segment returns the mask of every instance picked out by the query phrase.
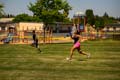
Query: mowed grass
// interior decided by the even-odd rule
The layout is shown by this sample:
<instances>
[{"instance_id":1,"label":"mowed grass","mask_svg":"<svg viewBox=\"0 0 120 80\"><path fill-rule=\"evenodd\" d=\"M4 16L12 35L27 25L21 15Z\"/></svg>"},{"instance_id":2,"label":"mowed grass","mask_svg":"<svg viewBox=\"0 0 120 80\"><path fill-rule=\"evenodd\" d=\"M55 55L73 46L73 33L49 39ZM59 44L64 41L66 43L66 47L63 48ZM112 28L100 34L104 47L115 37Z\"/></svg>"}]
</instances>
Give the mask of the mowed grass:
<instances>
[{"instance_id":1,"label":"mowed grass","mask_svg":"<svg viewBox=\"0 0 120 80\"><path fill-rule=\"evenodd\" d=\"M72 43L54 44L40 44L40 45L42 52L41 54L37 49L34 48L29 45L0 45L0 80L120 80L120 41L110 40L95 40L93 41L88 41L81 43L81 46L82 50L88 53L89 51L91 54L91 58L89 59L86 58L86 56L78 54L76 50L74 53L73 59L72 61L68 61L64 60L69 56L70 49L72 45Z\"/></svg>"}]
</instances>

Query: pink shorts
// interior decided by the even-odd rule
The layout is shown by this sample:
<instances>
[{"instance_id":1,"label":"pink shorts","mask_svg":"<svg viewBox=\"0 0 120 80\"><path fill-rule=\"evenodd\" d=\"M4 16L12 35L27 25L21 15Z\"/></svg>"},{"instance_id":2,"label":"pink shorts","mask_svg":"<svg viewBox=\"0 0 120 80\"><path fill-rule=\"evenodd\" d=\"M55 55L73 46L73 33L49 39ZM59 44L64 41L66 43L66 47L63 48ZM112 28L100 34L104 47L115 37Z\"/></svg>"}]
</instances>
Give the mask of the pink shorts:
<instances>
[{"instance_id":1,"label":"pink shorts","mask_svg":"<svg viewBox=\"0 0 120 80\"><path fill-rule=\"evenodd\" d=\"M75 48L79 48L80 46L80 42L76 42L74 45Z\"/></svg>"}]
</instances>

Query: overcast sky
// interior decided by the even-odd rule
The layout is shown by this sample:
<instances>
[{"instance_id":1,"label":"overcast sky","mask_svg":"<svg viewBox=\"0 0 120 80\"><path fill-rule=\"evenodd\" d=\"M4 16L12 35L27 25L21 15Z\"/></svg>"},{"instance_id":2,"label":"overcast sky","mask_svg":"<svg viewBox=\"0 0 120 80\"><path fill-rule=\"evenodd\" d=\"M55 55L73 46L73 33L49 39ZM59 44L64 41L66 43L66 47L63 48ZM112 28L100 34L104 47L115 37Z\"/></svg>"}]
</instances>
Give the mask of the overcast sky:
<instances>
[{"instance_id":1,"label":"overcast sky","mask_svg":"<svg viewBox=\"0 0 120 80\"><path fill-rule=\"evenodd\" d=\"M88 9L92 9L93 10L95 15L97 15L101 16L106 12L107 12L109 16L117 17L119 16L120 18L120 0L67 0L68 2L73 8L70 12L69 15L69 17L73 17L73 13L74 14L77 12L85 12L87 8ZM11 14L18 15L16 14L26 13L32 15L32 12L29 11L27 6L28 6L31 1L33 3L37 0L0 0L0 3L3 3L5 7L4 8L5 13L8 14L8 13Z\"/></svg>"}]
</instances>

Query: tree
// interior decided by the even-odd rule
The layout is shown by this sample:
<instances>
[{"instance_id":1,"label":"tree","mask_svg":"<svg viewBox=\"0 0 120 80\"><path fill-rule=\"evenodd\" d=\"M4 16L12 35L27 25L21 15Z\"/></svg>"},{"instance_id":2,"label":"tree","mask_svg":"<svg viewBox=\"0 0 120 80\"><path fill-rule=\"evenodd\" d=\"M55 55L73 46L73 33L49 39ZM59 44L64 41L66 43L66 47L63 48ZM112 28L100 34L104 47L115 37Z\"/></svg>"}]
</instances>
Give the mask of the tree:
<instances>
[{"instance_id":1,"label":"tree","mask_svg":"<svg viewBox=\"0 0 120 80\"><path fill-rule=\"evenodd\" d=\"M45 28L46 28L48 24L56 22L63 22L68 20L69 9L70 11L72 8L68 3L66 0L37 0L34 4L32 3L31 2L28 6L29 10L33 12L33 15L38 17L43 21L45 25L44 30L44 43L45 41Z\"/></svg>"},{"instance_id":2,"label":"tree","mask_svg":"<svg viewBox=\"0 0 120 80\"><path fill-rule=\"evenodd\" d=\"M106 11L103 16L103 18L105 25L110 24L118 22L117 21L114 17L109 17L109 16Z\"/></svg>"},{"instance_id":3,"label":"tree","mask_svg":"<svg viewBox=\"0 0 120 80\"><path fill-rule=\"evenodd\" d=\"M41 21L38 17L34 16L35 17L30 16L27 14L20 14L16 16L13 20L13 22L40 22Z\"/></svg>"},{"instance_id":4,"label":"tree","mask_svg":"<svg viewBox=\"0 0 120 80\"><path fill-rule=\"evenodd\" d=\"M100 29L104 28L104 21L102 17L96 16L95 19L95 27L96 29Z\"/></svg>"},{"instance_id":5,"label":"tree","mask_svg":"<svg viewBox=\"0 0 120 80\"><path fill-rule=\"evenodd\" d=\"M42 21L46 24L56 22L62 22L66 19L68 19L67 16L68 18L69 10L71 10L71 6L68 4L66 0L36 0L38 1L34 4L30 3L29 7L28 5L29 10L33 12L34 16L38 16L41 20L42 18Z\"/></svg>"},{"instance_id":6,"label":"tree","mask_svg":"<svg viewBox=\"0 0 120 80\"><path fill-rule=\"evenodd\" d=\"M13 20L13 22L22 22L31 21L31 17L27 14L20 14L16 16Z\"/></svg>"},{"instance_id":7,"label":"tree","mask_svg":"<svg viewBox=\"0 0 120 80\"><path fill-rule=\"evenodd\" d=\"M3 8L4 8L3 4L0 3L0 19L4 13Z\"/></svg>"},{"instance_id":8,"label":"tree","mask_svg":"<svg viewBox=\"0 0 120 80\"><path fill-rule=\"evenodd\" d=\"M95 19L95 28L97 31L97 38L99 34L98 35L99 29L100 31L103 27L104 29L104 19L102 17L96 16Z\"/></svg>"},{"instance_id":9,"label":"tree","mask_svg":"<svg viewBox=\"0 0 120 80\"><path fill-rule=\"evenodd\" d=\"M106 11L103 16L103 18L106 26L106 24L109 24L109 16Z\"/></svg>"},{"instance_id":10,"label":"tree","mask_svg":"<svg viewBox=\"0 0 120 80\"><path fill-rule=\"evenodd\" d=\"M87 9L85 13L87 18L87 23L91 25L92 27L94 25L95 21L93 11L92 9Z\"/></svg>"},{"instance_id":11,"label":"tree","mask_svg":"<svg viewBox=\"0 0 120 80\"><path fill-rule=\"evenodd\" d=\"M103 16L105 18L109 18L109 16L106 11Z\"/></svg>"}]
</instances>

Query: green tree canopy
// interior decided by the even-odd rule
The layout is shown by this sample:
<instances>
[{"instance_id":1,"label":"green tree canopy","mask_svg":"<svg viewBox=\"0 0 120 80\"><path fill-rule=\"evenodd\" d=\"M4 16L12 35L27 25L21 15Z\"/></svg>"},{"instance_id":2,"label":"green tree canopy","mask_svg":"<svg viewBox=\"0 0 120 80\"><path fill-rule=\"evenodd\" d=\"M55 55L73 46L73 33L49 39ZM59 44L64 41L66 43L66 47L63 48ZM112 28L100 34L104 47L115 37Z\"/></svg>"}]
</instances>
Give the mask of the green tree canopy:
<instances>
[{"instance_id":1,"label":"green tree canopy","mask_svg":"<svg viewBox=\"0 0 120 80\"><path fill-rule=\"evenodd\" d=\"M110 17L107 13L106 11L103 16L103 18L106 26L106 24L116 23L117 21L114 17Z\"/></svg>"},{"instance_id":2,"label":"green tree canopy","mask_svg":"<svg viewBox=\"0 0 120 80\"><path fill-rule=\"evenodd\" d=\"M109 16L106 11L103 16L105 18L109 18Z\"/></svg>"},{"instance_id":3,"label":"green tree canopy","mask_svg":"<svg viewBox=\"0 0 120 80\"><path fill-rule=\"evenodd\" d=\"M34 16L35 17L30 16L27 14L20 14L16 16L13 20L13 22L40 22L41 21L38 17Z\"/></svg>"},{"instance_id":4,"label":"green tree canopy","mask_svg":"<svg viewBox=\"0 0 120 80\"><path fill-rule=\"evenodd\" d=\"M69 10L71 10L71 6L68 4L66 0L37 0L34 4L32 3L31 2L28 6L29 10L33 12L34 16L38 16L41 20L42 18L42 20L45 24L49 23L58 22L62 22L66 20L67 19L68 19Z\"/></svg>"},{"instance_id":5,"label":"green tree canopy","mask_svg":"<svg viewBox=\"0 0 120 80\"><path fill-rule=\"evenodd\" d=\"M94 25L95 21L93 11L92 9L87 9L85 13L87 18L87 23L91 25Z\"/></svg>"},{"instance_id":6,"label":"green tree canopy","mask_svg":"<svg viewBox=\"0 0 120 80\"><path fill-rule=\"evenodd\" d=\"M106 11L103 16L103 17L105 24L109 24L109 16Z\"/></svg>"},{"instance_id":7,"label":"green tree canopy","mask_svg":"<svg viewBox=\"0 0 120 80\"><path fill-rule=\"evenodd\" d=\"M96 16L95 19L95 29L99 30L103 28L104 28L104 21L102 17Z\"/></svg>"}]
</instances>

